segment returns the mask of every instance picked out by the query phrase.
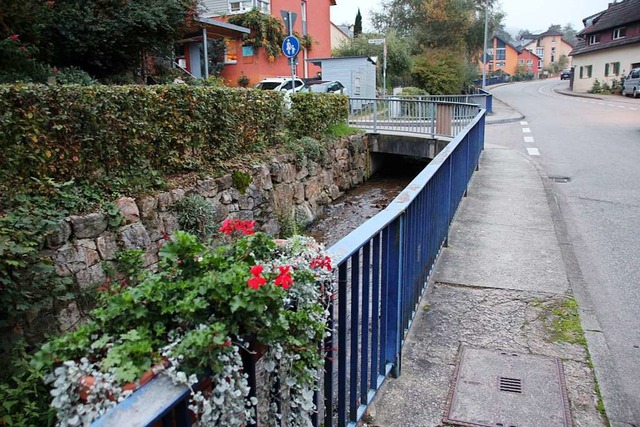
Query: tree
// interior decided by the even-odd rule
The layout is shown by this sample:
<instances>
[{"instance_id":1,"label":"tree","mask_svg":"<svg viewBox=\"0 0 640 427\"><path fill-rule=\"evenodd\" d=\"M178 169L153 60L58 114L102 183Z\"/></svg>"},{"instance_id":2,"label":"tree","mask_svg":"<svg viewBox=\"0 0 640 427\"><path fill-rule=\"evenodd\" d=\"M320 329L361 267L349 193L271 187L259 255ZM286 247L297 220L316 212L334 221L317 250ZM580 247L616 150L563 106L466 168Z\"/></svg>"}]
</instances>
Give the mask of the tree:
<instances>
[{"instance_id":1,"label":"tree","mask_svg":"<svg viewBox=\"0 0 640 427\"><path fill-rule=\"evenodd\" d=\"M418 87L424 89L430 94L455 94L460 93L464 82L464 78L465 70L458 57L455 53L443 50L430 50L415 60L411 73Z\"/></svg>"},{"instance_id":2,"label":"tree","mask_svg":"<svg viewBox=\"0 0 640 427\"><path fill-rule=\"evenodd\" d=\"M41 58L56 66L77 66L97 77L103 78L131 71L139 68L144 54L170 47L183 33L187 22L196 14L197 0L59 0L45 2L42 12L42 27L40 45Z\"/></svg>"},{"instance_id":3,"label":"tree","mask_svg":"<svg viewBox=\"0 0 640 427\"><path fill-rule=\"evenodd\" d=\"M532 39L533 37L533 35L529 30L523 29L517 33L516 39L520 40L523 39Z\"/></svg>"},{"instance_id":4,"label":"tree","mask_svg":"<svg viewBox=\"0 0 640 427\"><path fill-rule=\"evenodd\" d=\"M383 53L383 45L368 44L369 39L385 37L387 45L387 77L388 81L391 86L402 85L410 78L410 72L412 64L411 56L417 53L416 47L411 43L410 39L399 37L395 31L390 31L384 35L373 33L364 33L359 37L351 39L339 47L333 50L332 54L334 57L355 56L378 56L381 60ZM382 75L378 81L382 81Z\"/></svg>"},{"instance_id":5,"label":"tree","mask_svg":"<svg viewBox=\"0 0 640 427\"><path fill-rule=\"evenodd\" d=\"M577 32L573 27L571 23L567 23L562 29L561 31L563 34L564 39L572 45L574 46L576 45L578 41Z\"/></svg>"},{"instance_id":6,"label":"tree","mask_svg":"<svg viewBox=\"0 0 640 427\"><path fill-rule=\"evenodd\" d=\"M362 35L362 17L359 7L358 10L355 20L354 27L354 38L357 38L361 33Z\"/></svg>"}]
</instances>

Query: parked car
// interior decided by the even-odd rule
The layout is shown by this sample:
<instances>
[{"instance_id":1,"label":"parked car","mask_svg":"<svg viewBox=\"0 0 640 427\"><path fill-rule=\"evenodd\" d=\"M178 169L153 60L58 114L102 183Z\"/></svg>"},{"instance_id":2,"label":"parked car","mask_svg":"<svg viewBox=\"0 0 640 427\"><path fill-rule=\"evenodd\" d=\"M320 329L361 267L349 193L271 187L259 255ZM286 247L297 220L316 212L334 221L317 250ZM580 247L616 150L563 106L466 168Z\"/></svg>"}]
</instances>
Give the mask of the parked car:
<instances>
[{"instance_id":1,"label":"parked car","mask_svg":"<svg viewBox=\"0 0 640 427\"><path fill-rule=\"evenodd\" d=\"M624 80L622 87L622 95L627 96L631 95L635 98L640 96L640 67L631 70L628 75Z\"/></svg>"},{"instance_id":2,"label":"parked car","mask_svg":"<svg viewBox=\"0 0 640 427\"><path fill-rule=\"evenodd\" d=\"M563 80L569 80L571 77L571 69L563 69L560 74L560 79Z\"/></svg>"},{"instance_id":3,"label":"parked car","mask_svg":"<svg viewBox=\"0 0 640 427\"><path fill-rule=\"evenodd\" d=\"M292 91L293 86L291 77L272 77L270 78L266 78L261 81L254 86L254 88L264 90L271 90L284 91L288 93L301 91L300 90L304 87L304 83L301 79L297 78L294 79L295 87Z\"/></svg>"},{"instance_id":4,"label":"parked car","mask_svg":"<svg viewBox=\"0 0 640 427\"><path fill-rule=\"evenodd\" d=\"M312 80L307 82L301 91L303 92L318 93L334 93L348 95L348 91L344 85L338 81Z\"/></svg>"}]
</instances>

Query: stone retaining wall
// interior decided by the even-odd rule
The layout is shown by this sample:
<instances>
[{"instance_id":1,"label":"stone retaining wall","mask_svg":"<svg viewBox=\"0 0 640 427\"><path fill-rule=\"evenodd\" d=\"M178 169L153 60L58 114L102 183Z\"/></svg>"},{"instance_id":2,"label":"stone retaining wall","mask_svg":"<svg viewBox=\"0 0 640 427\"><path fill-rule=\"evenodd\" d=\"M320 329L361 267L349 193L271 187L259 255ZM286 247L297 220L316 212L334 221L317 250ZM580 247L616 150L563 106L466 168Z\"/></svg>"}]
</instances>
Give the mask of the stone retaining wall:
<instances>
[{"instance_id":1,"label":"stone retaining wall","mask_svg":"<svg viewBox=\"0 0 640 427\"><path fill-rule=\"evenodd\" d=\"M301 161L292 154L279 155L262 164L255 165L250 168L251 181L244 193L234 187L232 173L219 177L200 180L190 187L176 189L138 198L122 197L116 203L124 219L123 224L115 229L109 229L107 215L96 213L80 216L71 216L62 221L58 230L47 239L45 254L53 259L58 275L73 276L81 290L106 282L105 264L114 262L118 251L125 249L140 249L145 251L145 267L152 268L158 261L158 253L164 236L169 235L179 229L177 217L172 208L175 202L191 194L198 194L205 198L213 205L217 224L229 217L256 221L257 229L275 235L280 232L282 219L295 217L297 222L310 223L321 213L324 207L340 196L343 192L360 184L370 177L370 170L368 140L366 136L360 135L342 139L329 144L328 161L323 165L307 160ZM67 329L76 323L81 317L76 301L72 303L59 314L61 329Z\"/></svg>"}]
</instances>

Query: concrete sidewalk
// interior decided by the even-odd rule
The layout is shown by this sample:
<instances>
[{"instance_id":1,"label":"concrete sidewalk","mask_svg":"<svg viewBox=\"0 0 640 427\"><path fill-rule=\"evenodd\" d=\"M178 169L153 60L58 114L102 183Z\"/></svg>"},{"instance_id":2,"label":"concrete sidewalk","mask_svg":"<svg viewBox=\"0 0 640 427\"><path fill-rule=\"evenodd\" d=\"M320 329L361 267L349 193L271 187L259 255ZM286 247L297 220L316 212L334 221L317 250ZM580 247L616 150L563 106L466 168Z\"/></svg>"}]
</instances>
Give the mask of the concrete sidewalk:
<instances>
[{"instance_id":1,"label":"concrete sidewalk","mask_svg":"<svg viewBox=\"0 0 640 427\"><path fill-rule=\"evenodd\" d=\"M523 116L494 98L494 115L487 117L486 141L479 169L472 180L467 198L463 199L450 233L449 247L444 248L403 348L401 376L386 381L361 424L371 426L443 426L454 372L463 346L553 357L562 359L572 423L576 426L604 426L607 422L598 410L598 394L583 336L574 329L577 313L563 261L551 204L553 196L536 166L525 153L519 123ZM529 423L519 423L517 427L548 425L533 417ZM469 402L480 407L483 402Z\"/></svg>"}]
</instances>

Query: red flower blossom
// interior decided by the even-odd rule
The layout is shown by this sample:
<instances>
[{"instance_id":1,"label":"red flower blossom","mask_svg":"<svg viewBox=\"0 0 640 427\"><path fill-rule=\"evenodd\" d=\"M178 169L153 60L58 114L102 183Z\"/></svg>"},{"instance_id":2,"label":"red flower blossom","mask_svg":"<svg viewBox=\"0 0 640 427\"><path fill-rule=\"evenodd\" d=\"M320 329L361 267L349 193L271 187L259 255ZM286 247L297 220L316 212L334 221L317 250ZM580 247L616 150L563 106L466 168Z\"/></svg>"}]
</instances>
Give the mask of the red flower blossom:
<instances>
[{"instance_id":1,"label":"red flower blossom","mask_svg":"<svg viewBox=\"0 0 640 427\"><path fill-rule=\"evenodd\" d=\"M261 275L263 271L263 267L260 265L254 265L250 270L251 274L256 277Z\"/></svg>"},{"instance_id":2,"label":"red flower blossom","mask_svg":"<svg viewBox=\"0 0 640 427\"><path fill-rule=\"evenodd\" d=\"M19 41L19 35L17 34L13 34L9 36L10 39L15 42Z\"/></svg>"},{"instance_id":3,"label":"red flower blossom","mask_svg":"<svg viewBox=\"0 0 640 427\"><path fill-rule=\"evenodd\" d=\"M251 235L255 233L254 229L255 221L245 221L238 219L227 219L223 221L222 225L219 230L221 232L227 235L231 236L235 230L240 231L244 235Z\"/></svg>"},{"instance_id":4,"label":"red flower blossom","mask_svg":"<svg viewBox=\"0 0 640 427\"><path fill-rule=\"evenodd\" d=\"M332 271L331 261L329 256L325 256L324 258L321 256L317 257L311 261L310 266L313 269L321 268L325 268L329 271Z\"/></svg>"},{"instance_id":5,"label":"red flower blossom","mask_svg":"<svg viewBox=\"0 0 640 427\"><path fill-rule=\"evenodd\" d=\"M251 267L250 272L253 277L247 281L249 287L255 290L259 289L262 286L266 284L266 279L260 275L263 273L263 267L259 265Z\"/></svg>"},{"instance_id":6,"label":"red flower blossom","mask_svg":"<svg viewBox=\"0 0 640 427\"><path fill-rule=\"evenodd\" d=\"M290 266L283 267L282 265L277 268L281 271L279 275L275 280L275 285L281 287L286 290L290 288L293 283L293 279L290 273Z\"/></svg>"}]
</instances>

